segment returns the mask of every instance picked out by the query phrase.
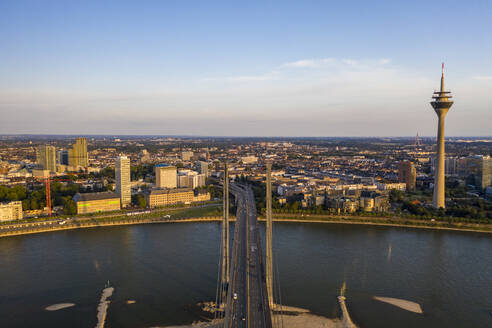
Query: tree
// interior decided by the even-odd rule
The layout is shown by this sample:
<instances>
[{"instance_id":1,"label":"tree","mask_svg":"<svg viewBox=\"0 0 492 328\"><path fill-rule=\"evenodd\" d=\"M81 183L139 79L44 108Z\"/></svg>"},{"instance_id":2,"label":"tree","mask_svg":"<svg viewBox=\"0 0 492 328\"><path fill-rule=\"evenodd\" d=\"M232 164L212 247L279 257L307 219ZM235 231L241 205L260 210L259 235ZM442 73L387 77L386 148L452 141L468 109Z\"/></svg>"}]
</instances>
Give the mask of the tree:
<instances>
[{"instance_id":1,"label":"tree","mask_svg":"<svg viewBox=\"0 0 492 328\"><path fill-rule=\"evenodd\" d=\"M77 213L77 208L75 203L71 197L67 197L65 200L64 204L64 208L63 213L67 215L73 215Z\"/></svg>"},{"instance_id":2,"label":"tree","mask_svg":"<svg viewBox=\"0 0 492 328\"><path fill-rule=\"evenodd\" d=\"M138 197L137 198L138 206L142 208L146 208L147 206L147 202L144 196L140 194L136 196Z\"/></svg>"},{"instance_id":3,"label":"tree","mask_svg":"<svg viewBox=\"0 0 492 328\"><path fill-rule=\"evenodd\" d=\"M138 194L136 195L132 195L132 204L139 206L141 208L146 208L147 206L147 202L145 198L142 194Z\"/></svg>"}]
</instances>

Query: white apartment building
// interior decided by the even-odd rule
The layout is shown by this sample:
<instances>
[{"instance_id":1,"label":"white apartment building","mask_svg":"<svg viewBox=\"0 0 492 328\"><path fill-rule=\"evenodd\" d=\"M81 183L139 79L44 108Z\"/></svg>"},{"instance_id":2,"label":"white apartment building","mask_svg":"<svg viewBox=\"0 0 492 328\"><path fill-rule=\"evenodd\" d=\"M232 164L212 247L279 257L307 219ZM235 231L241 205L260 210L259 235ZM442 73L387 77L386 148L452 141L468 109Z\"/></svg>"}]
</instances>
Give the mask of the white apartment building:
<instances>
[{"instance_id":1,"label":"white apartment building","mask_svg":"<svg viewBox=\"0 0 492 328\"><path fill-rule=\"evenodd\" d=\"M156 186L158 188L177 188L177 170L175 166L171 166L164 164L159 164L155 166Z\"/></svg>"},{"instance_id":2,"label":"white apartment building","mask_svg":"<svg viewBox=\"0 0 492 328\"><path fill-rule=\"evenodd\" d=\"M120 197L121 202L121 206L124 207L131 203L131 192L130 163L130 159L125 156L119 156L116 160L115 174L116 182L116 192Z\"/></svg>"},{"instance_id":3,"label":"white apartment building","mask_svg":"<svg viewBox=\"0 0 492 328\"><path fill-rule=\"evenodd\" d=\"M12 201L8 203L0 203L0 222L3 221L8 221L21 219L23 218L22 203L21 201Z\"/></svg>"}]
</instances>

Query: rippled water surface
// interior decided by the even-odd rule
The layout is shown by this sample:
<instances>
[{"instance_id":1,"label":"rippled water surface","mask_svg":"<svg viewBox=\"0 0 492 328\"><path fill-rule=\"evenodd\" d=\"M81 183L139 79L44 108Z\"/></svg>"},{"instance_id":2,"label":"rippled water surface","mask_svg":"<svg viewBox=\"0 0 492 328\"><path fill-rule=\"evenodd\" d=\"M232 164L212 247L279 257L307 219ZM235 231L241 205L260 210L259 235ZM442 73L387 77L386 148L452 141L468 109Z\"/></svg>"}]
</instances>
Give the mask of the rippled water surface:
<instances>
[{"instance_id":1,"label":"rippled water surface","mask_svg":"<svg viewBox=\"0 0 492 328\"><path fill-rule=\"evenodd\" d=\"M89 229L0 238L0 327L94 327L96 323L96 310L102 290L108 279L115 288L107 319L107 327L143 327L187 323L201 319L193 304L201 301L215 299L220 226L216 223L181 223ZM274 227L274 256L278 264L283 304L311 309L315 313L330 317L339 315L336 297L344 280L347 285L348 306L354 321L362 327L492 327L492 235L488 234L347 225L282 223ZM421 304L424 314L411 313L372 299L374 295L412 300ZM51 312L43 309L55 303L76 303L73 307ZM135 304L127 305L126 300L136 300Z\"/></svg>"}]
</instances>

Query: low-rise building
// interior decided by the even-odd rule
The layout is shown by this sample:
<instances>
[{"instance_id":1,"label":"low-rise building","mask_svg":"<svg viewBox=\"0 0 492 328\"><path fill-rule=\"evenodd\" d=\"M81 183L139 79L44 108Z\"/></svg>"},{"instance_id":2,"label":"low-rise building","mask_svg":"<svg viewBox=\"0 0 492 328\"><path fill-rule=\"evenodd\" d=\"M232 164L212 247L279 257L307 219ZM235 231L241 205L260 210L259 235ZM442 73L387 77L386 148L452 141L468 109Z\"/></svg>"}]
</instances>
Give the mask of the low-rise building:
<instances>
[{"instance_id":1,"label":"low-rise building","mask_svg":"<svg viewBox=\"0 0 492 328\"><path fill-rule=\"evenodd\" d=\"M403 182L399 183L378 183L376 184L378 189L381 190L390 190L394 189L396 190L405 191L407 186L407 184Z\"/></svg>"},{"instance_id":2,"label":"low-rise building","mask_svg":"<svg viewBox=\"0 0 492 328\"><path fill-rule=\"evenodd\" d=\"M193 199L193 202L199 202L210 201L211 197L210 193L208 191L204 190L205 191L199 191L195 192Z\"/></svg>"},{"instance_id":3,"label":"low-rise building","mask_svg":"<svg viewBox=\"0 0 492 328\"><path fill-rule=\"evenodd\" d=\"M84 194L77 193L73 198L76 204L77 210L77 214L84 214L100 212L113 211L120 210L121 208L120 196L113 192L99 192L97 193L82 193Z\"/></svg>"},{"instance_id":4,"label":"low-rise building","mask_svg":"<svg viewBox=\"0 0 492 328\"><path fill-rule=\"evenodd\" d=\"M4 203L0 203L0 221L8 221L21 219L23 218L22 203L21 201L10 201L12 202Z\"/></svg>"},{"instance_id":5,"label":"low-rise building","mask_svg":"<svg viewBox=\"0 0 492 328\"><path fill-rule=\"evenodd\" d=\"M150 192L146 193L146 197L147 203L149 207L155 207L171 205L178 204L178 203L189 204L194 201L194 196L193 189L189 188L180 188L176 189L152 189Z\"/></svg>"},{"instance_id":6,"label":"low-rise building","mask_svg":"<svg viewBox=\"0 0 492 328\"><path fill-rule=\"evenodd\" d=\"M377 211L378 212L385 212L389 207L389 201L388 196L374 191L362 191L359 201L360 203L360 209L367 212Z\"/></svg>"}]
</instances>

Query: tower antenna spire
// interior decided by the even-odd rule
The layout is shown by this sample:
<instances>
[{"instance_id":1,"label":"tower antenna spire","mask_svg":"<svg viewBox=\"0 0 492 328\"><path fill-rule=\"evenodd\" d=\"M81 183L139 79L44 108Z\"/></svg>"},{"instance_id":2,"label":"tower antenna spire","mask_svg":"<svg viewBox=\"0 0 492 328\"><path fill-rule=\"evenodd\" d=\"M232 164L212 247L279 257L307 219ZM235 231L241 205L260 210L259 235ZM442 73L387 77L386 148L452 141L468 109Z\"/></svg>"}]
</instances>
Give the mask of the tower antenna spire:
<instances>
[{"instance_id":1,"label":"tower antenna spire","mask_svg":"<svg viewBox=\"0 0 492 328\"><path fill-rule=\"evenodd\" d=\"M444 62L442 62L442 73L440 90L442 94L445 90L444 89Z\"/></svg>"}]
</instances>

